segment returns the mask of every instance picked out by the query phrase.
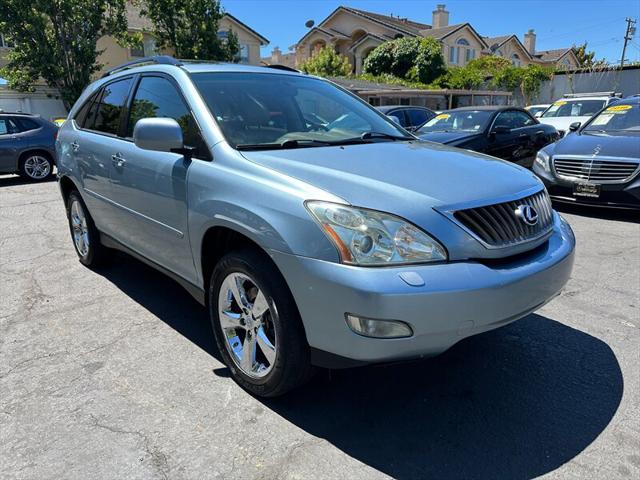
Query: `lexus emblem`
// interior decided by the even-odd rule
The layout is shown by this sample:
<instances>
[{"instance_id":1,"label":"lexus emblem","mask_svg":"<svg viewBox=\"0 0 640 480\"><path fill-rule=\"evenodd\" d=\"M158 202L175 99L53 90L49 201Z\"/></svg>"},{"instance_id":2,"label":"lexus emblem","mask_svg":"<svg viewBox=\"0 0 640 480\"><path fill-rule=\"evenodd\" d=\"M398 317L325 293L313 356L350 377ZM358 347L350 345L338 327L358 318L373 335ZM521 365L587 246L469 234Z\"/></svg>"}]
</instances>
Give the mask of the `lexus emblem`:
<instances>
[{"instance_id":1,"label":"lexus emblem","mask_svg":"<svg viewBox=\"0 0 640 480\"><path fill-rule=\"evenodd\" d=\"M519 205L515 210L515 215L520 219L526 224L530 226L536 225L538 221L538 213L532 206L526 205Z\"/></svg>"}]
</instances>

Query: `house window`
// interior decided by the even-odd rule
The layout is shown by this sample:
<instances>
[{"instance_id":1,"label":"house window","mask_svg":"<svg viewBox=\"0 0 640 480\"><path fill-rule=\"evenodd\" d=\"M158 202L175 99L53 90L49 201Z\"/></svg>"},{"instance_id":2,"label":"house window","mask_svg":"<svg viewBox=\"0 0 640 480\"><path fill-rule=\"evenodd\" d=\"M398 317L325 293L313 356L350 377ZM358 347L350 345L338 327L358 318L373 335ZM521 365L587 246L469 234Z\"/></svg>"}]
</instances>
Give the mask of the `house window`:
<instances>
[{"instance_id":1,"label":"house window","mask_svg":"<svg viewBox=\"0 0 640 480\"><path fill-rule=\"evenodd\" d=\"M470 48L469 47L466 51L466 62L470 62L469 61L474 59L475 57L475 50Z\"/></svg>"},{"instance_id":2,"label":"house window","mask_svg":"<svg viewBox=\"0 0 640 480\"><path fill-rule=\"evenodd\" d=\"M458 50L459 49L452 45L449 49L449 62L452 64L457 64L458 62Z\"/></svg>"},{"instance_id":3,"label":"house window","mask_svg":"<svg viewBox=\"0 0 640 480\"><path fill-rule=\"evenodd\" d=\"M239 46L239 50L236 56L238 62L243 63L249 63L249 45L245 44L240 44Z\"/></svg>"},{"instance_id":4,"label":"house window","mask_svg":"<svg viewBox=\"0 0 640 480\"><path fill-rule=\"evenodd\" d=\"M218 31L217 34L218 39L223 40L227 40L229 36L229 31Z\"/></svg>"},{"instance_id":5,"label":"house window","mask_svg":"<svg viewBox=\"0 0 640 480\"><path fill-rule=\"evenodd\" d=\"M450 52L450 61L455 64L460 63L463 59L467 62L475 58L475 50L471 48L469 42L463 38L459 38L456 43L457 47L452 47L450 48L456 52Z\"/></svg>"},{"instance_id":6,"label":"house window","mask_svg":"<svg viewBox=\"0 0 640 480\"><path fill-rule=\"evenodd\" d=\"M157 51L155 39L151 37L145 37L143 40L142 45L138 45L130 48L130 53L131 57L146 57L156 55Z\"/></svg>"},{"instance_id":7,"label":"house window","mask_svg":"<svg viewBox=\"0 0 640 480\"><path fill-rule=\"evenodd\" d=\"M0 48L13 48L14 46L14 44L13 43L8 41L5 35L0 33Z\"/></svg>"},{"instance_id":8,"label":"house window","mask_svg":"<svg viewBox=\"0 0 640 480\"><path fill-rule=\"evenodd\" d=\"M519 67L522 65L520 58L517 54L513 53L511 57L511 62L514 66Z\"/></svg>"}]
</instances>

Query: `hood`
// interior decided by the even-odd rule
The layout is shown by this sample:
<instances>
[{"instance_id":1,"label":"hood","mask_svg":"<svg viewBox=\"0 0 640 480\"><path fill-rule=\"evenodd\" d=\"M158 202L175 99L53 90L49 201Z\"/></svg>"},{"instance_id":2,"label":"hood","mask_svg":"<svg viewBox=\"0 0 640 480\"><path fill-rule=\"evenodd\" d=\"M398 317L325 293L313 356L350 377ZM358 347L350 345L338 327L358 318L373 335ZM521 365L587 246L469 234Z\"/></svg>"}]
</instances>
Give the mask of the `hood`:
<instances>
[{"instance_id":1,"label":"hood","mask_svg":"<svg viewBox=\"0 0 640 480\"><path fill-rule=\"evenodd\" d=\"M468 139L477 136L478 134L473 132L469 132L459 131L455 132L433 132L423 133L419 134L419 138L423 140L440 143L447 144Z\"/></svg>"},{"instance_id":2,"label":"hood","mask_svg":"<svg viewBox=\"0 0 640 480\"><path fill-rule=\"evenodd\" d=\"M513 195L540 185L540 181L533 173L513 164L484 155L431 143L415 141L411 142L380 142L358 145L292 149L268 151L246 151L240 152L249 160L305 182L337 196L354 205L389 212L410 214L412 210L423 210L429 206L447 205Z\"/></svg>"},{"instance_id":3,"label":"hood","mask_svg":"<svg viewBox=\"0 0 640 480\"><path fill-rule=\"evenodd\" d=\"M557 129L555 130L562 130L566 132L569 132L569 127L572 123L579 122L583 124L589 120L592 116L568 116L566 117L558 117L538 118L539 122L545 124L551 125Z\"/></svg>"},{"instance_id":4,"label":"hood","mask_svg":"<svg viewBox=\"0 0 640 480\"><path fill-rule=\"evenodd\" d=\"M640 135L614 135L583 133L571 133L556 143L552 153L555 155L579 155L592 156L597 149L597 157L615 157L640 158Z\"/></svg>"}]
</instances>

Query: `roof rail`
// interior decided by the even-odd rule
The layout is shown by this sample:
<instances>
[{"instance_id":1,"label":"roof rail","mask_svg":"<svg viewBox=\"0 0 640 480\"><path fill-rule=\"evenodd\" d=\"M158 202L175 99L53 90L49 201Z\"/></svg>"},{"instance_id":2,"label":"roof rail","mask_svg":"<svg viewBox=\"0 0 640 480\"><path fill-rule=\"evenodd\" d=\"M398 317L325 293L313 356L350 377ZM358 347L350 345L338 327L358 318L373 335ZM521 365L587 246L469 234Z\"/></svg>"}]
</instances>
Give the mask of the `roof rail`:
<instances>
[{"instance_id":1,"label":"roof rail","mask_svg":"<svg viewBox=\"0 0 640 480\"><path fill-rule=\"evenodd\" d=\"M611 91L607 92L594 92L584 93L564 94L563 97L565 98L588 97L600 97L604 96L613 97L620 97L622 93L618 93Z\"/></svg>"},{"instance_id":2,"label":"roof rail","mask_svg":"<svg viewBox=\"0 0 640 480\"><path fill-rule=\"evenodd\" d=\"M270 64L272 65L267 65L264 67L269 68L270 68L278 70L288 71L298 73L302 73L301 71L289 66L278 64Z\"/></svg>"},{"instance_id":3,"label":"roof rail","mask_svg":"<svg viewBox=\"0 0 640 480\"><path fill-rule=\"evenodd\" d=\"M128 62L122 64L106 71L101 78L104 78L117 72L138 66L140 65L152 63L166 65L181 66L182 62L170 56L166 55L158 55L156 56L151 56L138 59Z\"/></svg>"}]
</instances>

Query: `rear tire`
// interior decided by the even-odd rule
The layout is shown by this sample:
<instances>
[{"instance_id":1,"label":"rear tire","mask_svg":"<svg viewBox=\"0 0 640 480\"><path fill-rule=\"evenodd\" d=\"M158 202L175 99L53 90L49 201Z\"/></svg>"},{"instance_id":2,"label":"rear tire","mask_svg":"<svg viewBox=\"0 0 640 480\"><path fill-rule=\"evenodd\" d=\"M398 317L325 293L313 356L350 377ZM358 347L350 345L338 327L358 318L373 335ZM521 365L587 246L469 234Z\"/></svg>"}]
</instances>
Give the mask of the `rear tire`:
<instances>
[{"instance_id":1,"label":"rear tire","mask_svg":"<svg viewBox=\"0 0 640 480\"><path fill-rule=\"evenodd\" d=\"M86 206L80 195L76 190L70 193L66 203L67 213L71 236L75 250L81 263L90 268L95 268L101 265L105 262L107 255L107 248L100 243L100 235Z\"/></svg>"},{"instance_id":2,"label":"rear tire","mask_svg":"<svg viewBox=\"0 0 640 480\"><path fill-rule=\"evenodd\" d=\"M233 378L239 385L252 394L263 397L273 397L281 395L307 382L313 374L313 368L310 363L310 353L300 316L292 296L282 276L270 259L263 254L249 248L235 252L229 253L220 260L212 273L208 295L209 315L219 351Z\"/></svg>"},{"instance_id":3,"label":"rear tire","mask_svg":"<svg viewBox=\"0 0 640 480\"><path fill-rule=\"evenodd\" d=\"M32 152L24 155L19 164L20 172L21 176L35 182L40 182L52 178L54 162L49 156L40 152Z\"/></svg>"}]
</instances>

